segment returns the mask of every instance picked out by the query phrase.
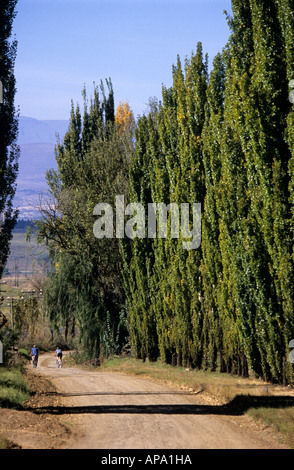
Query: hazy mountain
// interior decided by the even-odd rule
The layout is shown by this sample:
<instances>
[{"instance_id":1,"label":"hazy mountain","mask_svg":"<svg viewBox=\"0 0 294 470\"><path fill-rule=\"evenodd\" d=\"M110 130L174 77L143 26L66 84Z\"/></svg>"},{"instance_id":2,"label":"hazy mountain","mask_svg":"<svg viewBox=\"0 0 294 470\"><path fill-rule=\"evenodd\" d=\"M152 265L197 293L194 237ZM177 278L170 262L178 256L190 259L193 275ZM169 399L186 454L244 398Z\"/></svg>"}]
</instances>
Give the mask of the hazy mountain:
<instances>
[{"instance_id":1,"label":"hazy mountain","mask_svg":"<svg viewBox=\"0 0 294 470\"><path fill-rule=\"evenodd\" d=\"M56 134L59 134L61 139L62 139L68 129L69 121L65 120L39 120L29 117L25 117L21 116L19 120L19 134L18 141L20 145L24 144L39 143L51 143L55 145L57 141Z\"/></svg>"},{"instance_id":2,"label":"hazy mountain","mask_svg":"<svg viewBox=\"0 0 294 470\"><path fill-rule=\"evenodd\" d=\"M52 168L56 168L56 164L54 150L57 140L57 133L61 141L68 129L69 122L65 120L39 120L29 117L20 117L19 122L19 133L18 142L20 146L21 153L19 163L19 173L17 181L17 191L14 200L14 206L19 208L20 214L19 218L23 219L30 218L36 218L40 216L36 208L37 208L39 200L39 194L43 192L46 188L45 174L48 169Z\"/></svg>"}]
</instances>

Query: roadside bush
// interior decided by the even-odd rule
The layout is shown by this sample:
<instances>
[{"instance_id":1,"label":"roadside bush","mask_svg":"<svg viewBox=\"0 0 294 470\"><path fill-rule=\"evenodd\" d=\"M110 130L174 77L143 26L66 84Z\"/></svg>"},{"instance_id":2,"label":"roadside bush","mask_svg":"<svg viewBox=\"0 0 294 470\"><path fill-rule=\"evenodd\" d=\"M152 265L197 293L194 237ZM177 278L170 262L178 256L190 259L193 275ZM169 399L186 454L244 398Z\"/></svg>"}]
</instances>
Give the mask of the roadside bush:
<instances>
[{"instance_id":1,"label":"roadside bush","mask_svg":"<svg viewBox=\"0 0 294 470\"><path fill-rule=\"evenodd\" d=\"M83 351L75 350L76 351L70 353L69 355L64 358L66 364L71 365L71 364L76 365L83 365L100 366L101 362L100 358L90 358L88 354L87 353Z\"/></svg>"},{"instance_id":2,"label":"roadside bush","mask_svg":"<svg viewBox=\"0 0 294 470\"><path fill-rule=\"evenodd\" d=\"M4 330L6 331L0 331L0 340L2 341L3 347L3 355L4 365L6 365L10 363L11 358L14 354L13 349L10 349L15 345L19 338L19 332L9 329Z\"/></svg>"},{"instance_id":3,"label":"roadside bush","mask_svg":"<svg viewBox=\"0 0 294 470\"><path fill-rule=\"evenodd\" d=\"M26 359L30 360L30 356L29 352L25 349L18 349L18 354L20 357L24 357Z\"/></svg>"}]
</instances>

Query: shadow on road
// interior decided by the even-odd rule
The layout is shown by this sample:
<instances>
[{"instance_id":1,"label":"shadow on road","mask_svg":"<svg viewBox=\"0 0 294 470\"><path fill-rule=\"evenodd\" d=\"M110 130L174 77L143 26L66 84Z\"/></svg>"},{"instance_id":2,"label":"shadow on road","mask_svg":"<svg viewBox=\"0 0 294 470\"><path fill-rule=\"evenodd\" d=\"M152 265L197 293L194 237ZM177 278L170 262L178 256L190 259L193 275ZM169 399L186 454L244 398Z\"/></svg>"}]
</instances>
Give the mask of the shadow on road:
<instances>
[{"instance_id":1,"label":"shadow on road","mask_svg":"<svg viewBox=\"0 0 294 470\"><path fill-rule=\"evenodd\" d=\"M140 391L132 392L134 391L128 392L66 392L62 393L58 392L52 392L46 393L46 396L64 397L91 396L111 396L115 395L119 396L136 395L191 395L189 396L198 394L202 392L202 390L192 393L188 391L169 391L157 392L159 391L153 392Z\"/></svg>"},{"instance_id":2,"label":"shadow on road","mask_svg":"<svg viewBox=\"0 0 294 470\"><path fill-rule=\"evenodd\" d=\"M31 411L36 414L49 414L54 415L77 414L152 414L175 415L199 415L203 414L224 415L229 415L236 416L244 414L249 408L282 408L294 406L294 397L290 396L253 396L237 395L230 403L223 405L193 405L189 404L141 405L108 405L86 406L54 406L34 408L26 408L25 411Z\"/></svg>"}]
</instances>

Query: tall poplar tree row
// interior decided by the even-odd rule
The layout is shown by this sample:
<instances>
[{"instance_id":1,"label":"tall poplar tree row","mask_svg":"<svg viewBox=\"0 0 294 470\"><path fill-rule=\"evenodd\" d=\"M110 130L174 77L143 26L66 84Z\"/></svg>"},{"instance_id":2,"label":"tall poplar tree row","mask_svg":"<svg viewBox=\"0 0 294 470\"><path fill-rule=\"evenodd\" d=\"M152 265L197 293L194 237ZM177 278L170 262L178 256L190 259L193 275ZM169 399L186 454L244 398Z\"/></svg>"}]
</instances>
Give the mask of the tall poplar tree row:
<instances>
[{"instance_id":1,"label":"tall poplar tree row","mask_svg":"<svg viewBox=\"0 0 294 470\"><path fill-rule=\"evenodd\" d=\"M204 250L203 268L205 288L205 299L212 324L217 321L217 340L211 344L216 344L225 370L236 370L245 375L248 364L259 375L267 379L284 383L293 380L291 364L287 360L289 341L293 335L293 275L292 240L290 218L291 180L288 166L291 162L289 140L292 114L287 95L292 58L289 52L293 35L287 36L291 6L278 2L245 2L232 1L233 17L229 22L232 32L229 42L223 53L225 68L225 87L224 102L216 113L209 94L209 116L205 139L205 163L207 183L207 210L204 216L203 235ZM211 76L210 88L214 83L213 77L217 70L216 64ZM213 245L213 236L216 241L217 251Z\"/></svg>"},{"instance_id":2,"label":"tall poplar tree row","mask_svg":"<svg viewBox=\"0 0 294 470\"><path fill-rule=\"evenodd\" d=\"M213 68L207 81L207 68L200 45L190 60L186 60L184 72L179 59L173 70L173 86L169 89L163 88L162 104L157 111L139 119L135 155L130 172L131 200L144 203L151 202L202 202L202 249L186 252L181 248L181 240L172 239L169 232L167 237L150 240L135 240L124 249L125 275L132 340L136 357L155 357L157 344L159 357L168 362L212 369L219 365L221 370L246 376L250 369L265 379L281 383L293 382L293 367L287 359L289 341L294 337L293 296L293 105L289 100L289 83L293 78L293 3L287 0L251 1L232 0L233 17L228 19L231 35L221 54L214 59Z\"/></svg>"},{"instance_id":3,"label":"tall poplar tree row","mask_svg":"<svg viewBox=\"0 0 294 470\"><path fill-rule=\"evenodd\" d=\"M293 380L292 365L287 361L289 341L293 335L293 239L291 232L291 152L292 110L287 95L293 60L290 52L293 44L293 33L289 31L294 9L288 2L232 1L233 17L229 21L231 36L223 54L225 77L221 88L221 82L216 80L222 68L219 55L215 60L208 91L208 116L204 139L204 157L207 192L203 225L203 271L205 291L205 317L211 329L204 328L203 334L210 354L208 363L212 365L217 350L221 360L221 369L246 374L249 366L260 376L267 379L285 383ZM225 90L223 101L219 90Z\"/></svg>"},{"instance_id":4,"label":"tall poplar tree row","mask_svg":"<svg viewBox=\"0 0 294 470\"><path fill-rule=\"evenodd\" d=\"M16 87L16 82L14 74L14 67L16 55L17 44L16 40L11 39L13 22L16 15L16 9L17 0L3 0L1 4L0 27L0 72L1 90L0 113L0 219L0 278L2 274L10 251L10 243L12 236L12 231L15 225L17 218L17 212L13 208L13 198L15 193L16 187L15 183L18 171L19 146L17 146L18 124L18 115L15 109L14 102Z\"/></svg>"},{"instance_id":5,"label":"tall poplar tree row","mask_svg":"<svg viewBox=\"0 0 294 470\"><path fill-rule=\"evenodd\" d=\"M287 353L288 351L289 340L293 339L294 335L294 324L293 313L294 309L293 288L293 275L294 253L293 237L294 231L294 167L294 119L293 96L289 98L284 111L286 118L286 127L284 135L288 148L287 157L284 162L284 174L288 171L288 176L289 180L284 180L288 185L289 195L289 199L286 203L286 232L286 244L287 252L286 257L281 253L281 257L285 259L286 268L283 274L283 306L286 312L286 320L284 330L284 339ZM294 68L294 6L292 1L284 0L278 4L278 13L284 49L283 54L285 67L284 76L288 85L292 86L291 91L293 90ZM293 370L289 361L284 361L287 382L288 381L293 381ZM284 88L283 99L286 99L287 90L285 86ZM282 380L285 381L285 376Z\"/></svg>"},{"instance_id":6,"label":"tall poplar tree row","mask_svg":"<svg viewBox=\"0 0 294 470\"><path fill-rule=\"evenodd\" d=\"M281 2L273 1L265 2L251 1L247 4L233 0L233 32L231 37L230 64L228 68L226 89L228 98L224 108L228 110L226 121L238 137L239 147L238 157L242 156L242 168L237 172L238 180L243 177L245 193L241 197L236 191L236 203L242 211L236 221L240 220L241 224L237 234L239 241L234 258L241 261L234 277L238 284L237 290L242 332L245 350L254 370L265 378L282 382L291 379L292 370L287 361L287 344L293 331L293 288L293 262L291 258L292 242L290 232L289 180L288 165L290 156L286 136L286 121L289 110L287 68L287 48L281 28ZM229 82L231 69L233 81Z\"/></svg>"}]
</instances>

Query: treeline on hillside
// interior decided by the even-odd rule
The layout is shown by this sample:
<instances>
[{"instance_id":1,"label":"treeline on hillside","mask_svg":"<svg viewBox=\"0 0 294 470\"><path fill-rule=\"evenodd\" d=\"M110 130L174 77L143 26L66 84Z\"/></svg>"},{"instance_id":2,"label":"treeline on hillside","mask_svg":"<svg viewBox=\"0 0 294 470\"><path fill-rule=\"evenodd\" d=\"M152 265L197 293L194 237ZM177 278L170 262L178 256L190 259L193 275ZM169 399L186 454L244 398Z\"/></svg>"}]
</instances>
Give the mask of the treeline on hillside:
<instances>
[{"instance_id":1,"label":"treeline on hillside","mask_svg":"<svg viewBox=\"0 0 294 470\"><path fill-rule=\"evenodd\" d=\"M18 219L16 224L13 230L14 233L25 233L28 228L29 228L34 231L36 228L36 224L34 220L30 219Z\"/></svg>"},{"instance_id":2,"label":"treeline on hillside","mask_svg":"<svg viewBox=\"0 0 294 470\"><path fill-rule=\"evenodd\" d=\"M47 301L54 320L61 320L69 325L79 322L84 346L92 354L121 347L129 332L134 355L138 358L155 360L159 357L168 363L229 372L246 376L251 369L260 377L278 383L293 383L293 367L289 360L289 342L294 336L293 283L294 161L294 111L289 99L289 83L294 76L294 6L287 0L251 1L245 2L232 0L233 17L228 19L231 34L227 46L214 58L212 70L208 74L208 58L203 56L202 45L198 43L196 52L182 64L179 58L172 70L174 84L169 88L163 87L161 101L151 100L148 113L138 118L135 127L128 106L115 113L112 86L107 97L102 86L102 102L96 92L88 112L85 98L83 126L79 109L72 108L70 128L62 144L57 145L58 172L49 171L48 181L54 204L49 203L39 234L50 242L52 257L56 263L56 273L49 283ZM183 249L183 239L171 237L171 213L168 217L168 231L163 237L96 239L93 234L93 209L98 202L108 202L113 205L117 194L125 195L125 201L144 205L146 218L148 203L202 204L202 239L199 249Z\"/></svg>"}]
</instances>

